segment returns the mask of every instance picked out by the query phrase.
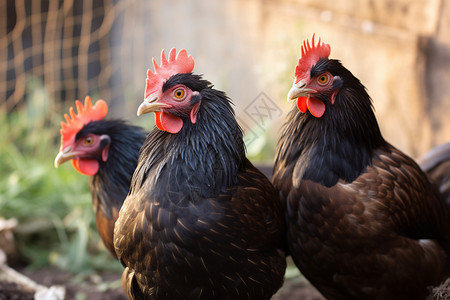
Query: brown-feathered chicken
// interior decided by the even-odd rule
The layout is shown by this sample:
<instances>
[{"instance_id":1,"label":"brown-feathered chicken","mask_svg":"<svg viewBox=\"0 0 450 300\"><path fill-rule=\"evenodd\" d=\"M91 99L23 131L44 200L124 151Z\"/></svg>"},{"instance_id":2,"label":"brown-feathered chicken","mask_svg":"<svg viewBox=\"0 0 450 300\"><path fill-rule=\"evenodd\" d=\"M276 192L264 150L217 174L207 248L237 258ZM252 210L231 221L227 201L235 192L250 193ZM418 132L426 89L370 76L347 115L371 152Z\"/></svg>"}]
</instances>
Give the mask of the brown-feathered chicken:
<instances>
[{"instance_id":1,"label":"brown-feathered chicken","mask_svg":"<svg viewBox=\"0 0 450 300\"><path fill-rule=\"evenodd\" d=\"M120 209L129 189L132 175L136 167L140 149L145 139L146 134L142 128L134 126L120 120L105 120L108 109L106 102L98 100L93 107L90 97L86 97L84 108L80 101L76 101L77 115L70 107L70 116L66 114L65 118L67 123L61 122L61 146L60 151L55 159L55 167L70 160L73 166L79 173L90 176L89 184L95 213L97 230L106 248L115 256L113 241L113 235L114 225Z\"/></svg>"},{"instance_id":2,"label":"brown-feathered chicken","mask_svg":"<svg viewBox=\"0 0 450 300\"><path fill-rule=\"evenodd\" d=\"M448 270L449 236L449 213L438 192L413 160L385 141L381 134L372 107L372 102L363 85L339 61L329 58L330 46L319 41L316 45L313 36L311 44L306 40L303 45L301 57L296 67L294 83L288 95L289 100L297 99L297 106L290 113L279 140L274 169L273 183L280 193L281 200L285 207L288 246L295 263L308 280L328 299L425 299L428 286L439 284Z\"/></svg>"},{"instance_id":3,"label":"brown-feathered chicken","mask_svg":"<svg viewBox=\"0 0 450 300\"><path fill-rule=\"evenodd\" d=\"M283 215L277 194L270 181L246 159L242 132L236 120L229 99L223 92L213 89L209 82L191 73L194 66L194 60L183 49L177 54L173 48L167 61L163 51L161 67L154 62L155 73L149 71L144 103L138 108L138 115L155 111L157 128L150 132L141 150L137 168L133 176L130 192L124 203L116 223L114 243L117 255L126 268L122 277L124 290L130 299L269 299L282 284L286 264L284 252L284 226Z\"/></svg>"},{"instance_id":4,"label":"brown-feathered chicken","mask_svg":"<svg viewBox=\"0 0 450 300\"><path fill-rule=\"evenodd\" d=\"M450 143L446 143L436 147L431 150L423 157L419 160L419 164L422 169L427 173L430 178L432 182L439 190L443 196L448 206L450 206Z\"/></svg>"}]
</instances>

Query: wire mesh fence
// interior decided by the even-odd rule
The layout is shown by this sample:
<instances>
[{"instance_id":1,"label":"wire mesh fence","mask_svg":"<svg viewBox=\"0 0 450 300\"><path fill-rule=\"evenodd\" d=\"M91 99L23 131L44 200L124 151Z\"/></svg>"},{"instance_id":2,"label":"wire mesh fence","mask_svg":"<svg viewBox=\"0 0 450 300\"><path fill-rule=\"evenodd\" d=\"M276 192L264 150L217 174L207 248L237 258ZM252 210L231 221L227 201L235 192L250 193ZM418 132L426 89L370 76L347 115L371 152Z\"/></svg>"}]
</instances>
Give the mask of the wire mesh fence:
<instances>
[{"instance_id":1,"label":"wire mesh fence","mask_svg":"<svg viewBox=\"0 0 450 300\"><path fill-rule=\"evenodd\" d=\"M134 22L136 14L133 12L136 1L128 0L24 0L0 0L0 108L10 111L23 104L29 91L31 82L40 81L48 94L55 103L77 99L83 99L86 94L98 94L114 103L123 98L133 78L133 66L125 67L121 57L132 57L137 53L131 53L135 47L131 47L128 39L133 38Z\"/></svg>"}]
</instances>

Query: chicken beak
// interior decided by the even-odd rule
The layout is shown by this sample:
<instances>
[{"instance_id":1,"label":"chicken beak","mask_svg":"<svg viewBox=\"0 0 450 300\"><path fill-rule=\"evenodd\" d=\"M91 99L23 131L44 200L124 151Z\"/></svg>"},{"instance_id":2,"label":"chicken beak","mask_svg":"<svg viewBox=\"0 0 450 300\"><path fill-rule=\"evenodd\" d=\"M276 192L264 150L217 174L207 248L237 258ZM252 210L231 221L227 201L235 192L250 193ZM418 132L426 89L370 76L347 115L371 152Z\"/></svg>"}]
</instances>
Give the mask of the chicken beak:
<instances>
[{"instance_id":1,"label":"chicken beak","mask_svg":"<svg viewBox=\"0 0 450 300\"><path fill-rule=\"evenodd\" d=\"M154 94L153 94L146 98L145 98L138 108L137 112L137 116L138 116L152 112L158 112L162 109L160 108L170 107L170 106L163 103L156 102L158 101L158 96Z\"/></svg>"},{"instance_id":2,"label":"chicken beak","mask_svg":"<svg viewBox=\"0 0 450 300\"><path fill-rule=\"evenodd\" d=\"M311 93L313 93L317 91L307 88L306 87L306 82L302 80L297 83L294 83L288 93L287 100L288 102L298 98L301 97L306 97Z\"/></svg>"},{"instance_id":3,"label":"chicken beak","mask_svg":"<svg viewBox=\"0 0 450 300\"><path fill-rule=\"evenodd\" d=\"M72 147L70 146L67 147L59 152L55 159L54 164L55 168L58 168L58 166L69 160L76 158L79 154L78 152L72 151Z\"/></svg>"}]
</instances>

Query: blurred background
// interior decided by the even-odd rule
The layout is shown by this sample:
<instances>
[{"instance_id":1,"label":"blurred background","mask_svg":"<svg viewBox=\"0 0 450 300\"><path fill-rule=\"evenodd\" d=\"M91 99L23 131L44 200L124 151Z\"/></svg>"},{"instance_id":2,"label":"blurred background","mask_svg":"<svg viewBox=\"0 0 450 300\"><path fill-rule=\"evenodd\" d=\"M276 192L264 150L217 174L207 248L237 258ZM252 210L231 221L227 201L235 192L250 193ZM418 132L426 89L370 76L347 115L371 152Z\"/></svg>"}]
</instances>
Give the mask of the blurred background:
<instances>
[{"instance_id":1,"label":"blurred background","mask_svg":"<svg viewBox=\"0 0 450 300\"><path fill-rule=\"evenodd\" d=\"M286 101L286 95L292 84L294 69L300 54L300 43L314 32L331 46L331 57L339 59L367 88L374 101L375 111L386 140L416 159L432 147L450 140L450 3L443 0L364 0L315 1L311 0L237 0L219 1L197 0L189 1L101 0L2 0L0 4L0 217L18 219L18 224L14 231L17 247L12 254L23 265L34 270L50 266L80 274L91 274L100 270L120 273L122 268L105 250L96 233L87 177L78 174L68 163L55 170L52 163L59 148L59 123L74 101L90 95L93 100L104 99L110 106L109 117L121 117L150 130L154 123L153 116L136 117L136 110L143 98L146 74L153 56L159 62L161 49L184 48L194 57L196 64L194 70L230 96L234 103L238 119L246 134L245 138L249 156L255 163L268 164L272 162L280 126L293 104Z\"/></svg>"}]
</instances>

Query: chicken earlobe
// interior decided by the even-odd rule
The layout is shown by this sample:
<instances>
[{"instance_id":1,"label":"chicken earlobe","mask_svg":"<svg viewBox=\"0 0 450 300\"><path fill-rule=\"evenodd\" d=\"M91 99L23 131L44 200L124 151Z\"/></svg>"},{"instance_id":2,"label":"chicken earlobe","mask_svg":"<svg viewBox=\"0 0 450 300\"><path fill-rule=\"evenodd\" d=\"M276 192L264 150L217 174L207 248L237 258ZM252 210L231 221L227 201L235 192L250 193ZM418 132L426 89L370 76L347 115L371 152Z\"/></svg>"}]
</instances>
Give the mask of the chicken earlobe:
<instances>
[{"instance_id":1,"label":"chicken earlobe","mask_svg":"<svg viewBox=\"0 0 450 300\"><path fill-rule=\"evenodd\" d=\"M200 102L197 102L192 108L190 114L190 119L192 124L195 124L196 122L197 116L198 110L199 112Z\"/></svg>"}]
</instances>

